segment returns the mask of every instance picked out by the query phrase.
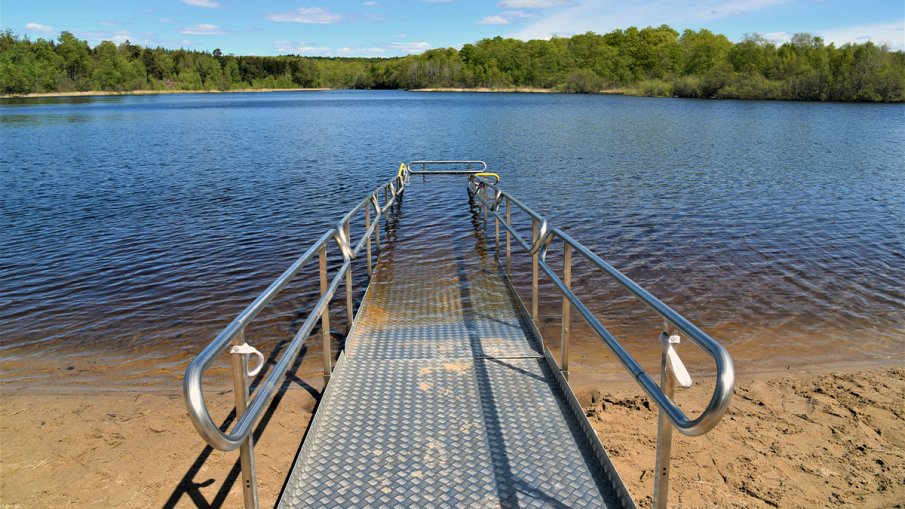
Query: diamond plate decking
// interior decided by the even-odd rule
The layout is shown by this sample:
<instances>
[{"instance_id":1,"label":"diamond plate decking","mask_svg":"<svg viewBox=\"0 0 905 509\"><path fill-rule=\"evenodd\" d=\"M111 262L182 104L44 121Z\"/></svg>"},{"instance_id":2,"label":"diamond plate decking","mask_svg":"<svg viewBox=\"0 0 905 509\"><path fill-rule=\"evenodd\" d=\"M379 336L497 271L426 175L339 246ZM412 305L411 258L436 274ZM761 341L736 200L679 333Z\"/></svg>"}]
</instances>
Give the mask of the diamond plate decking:
<instances>
[{"instance_id":1,"label":"diamond plate decking","mask_svg":"<svg viewBox=\"0 0 905 509\"><path fill-rule=\"evenodd\" d=\"M341 357L317 411L279 503L279 508L324 507L630 507L634 506L571 395L545 357L533 327L494 258L486 253L463 188L458 202L451 205L442 230L422 215L400 222L395 242L385 248ZM406 194L432 192L411 184Z\"/></svg>"}]
</instances>

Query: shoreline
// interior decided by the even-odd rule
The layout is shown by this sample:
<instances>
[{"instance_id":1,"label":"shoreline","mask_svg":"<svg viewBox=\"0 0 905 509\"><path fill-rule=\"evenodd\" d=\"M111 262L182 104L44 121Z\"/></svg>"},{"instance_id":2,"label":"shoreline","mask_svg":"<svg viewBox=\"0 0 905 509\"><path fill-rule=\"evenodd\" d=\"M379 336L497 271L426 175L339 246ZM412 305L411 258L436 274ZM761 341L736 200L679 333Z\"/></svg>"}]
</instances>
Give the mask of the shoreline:
<instances>
[{"instance_id":1,"label":"shoreline","mask_svg":"<svg viewBox=\"0 0 905 509\"><path fill-rule=\"evenodd\" d=\"M0 99L60 98L76 97L140 96L151 95L204 94L255 93L286 92L309 92L343 90L355 90L353 89L316 88L270 88L262 89L249 88L245 89L225 90L143 90L121 91L84 91L32 93L20 95L16 94L0 94ZM480 93L516 93L539 94L563 94L567 93L554 89L534 87L435 87L404 90L400 90L410 92ZM625 89L621 88L601 90L587 95L625 95Z\"/></svg>"},{"instance_id":2,"label":"shoreline","mask_svg":"<svg viewBox=\"0 0 905 509\"><path fill-rule=\"evenodd\" d=\"M48 378L0 380L0 395L92 395L159 395L182 394L182 370L167 372L166 376L157 379L121 378L118 373L91 373L92 381L87 381L82 377L81 368L69 371L64 367L73 361L69 360L60 363L52 369L56 382L48 382ZM757 368L750 370L741 370L735 365L736 382L754 382L771 378L787 376L816 376L832 374L848 374L873 370L898 368L899 364L894 359L862 360L848 362L833 362L783 368ZM578 365L570 369L570 382L574 392L581 402L585 403L591 391L602 389L624 391L637 389L640 394L640 386L621 367L616 371L597 371ZM207 374L206 387L209 391L230 390L232 386L231 375L225 371ZM313 357L305 358L297 375L306 380L317 380L321 369L320 360ZM690 368L692 377L697 380L712 380L713 374ZM649 370L649 374L659 380L659 371ZM36 360L43 365L53 361L45 358ZM23 358L14 361L21 371Z\"/></svg>"},{"instance_id":3,"label":"shoreline","mask_svg":"<svg viewBox=\"0 0 905 509\"><path fill-rule=\"evenodd\" d=\"M905 370L897 366L817 368L797 372L739 375L731 405L720 424L707 436L692 438L674 434L671 500L674 507L817 507L848 504L869 507L888 507L905 498L905 487L898 484L905 474ZM99 504L118 507L177 506L197 504L198 497L214 505L241 506L241 488L235 477L236 454L207 449L188 419L179 387L150 391L87 392L78 388L57 392L12 391L0 384L0 433L4 438L0 468L0 506L23 507ZM582 406L639 506L649 508L656 446L657 411L631 382L583 387ZM277 395L256 441L257 470L262 506L272 505L278 495L311 417L322 382L315 378L290 385ZM676 400L689 415L695 416L709 400L711 385L701 376L691 389L677 391ZM233 405L231 391L212 388L206 394L216 422L224 422Z\"/></svg>"},{"instance_id":4,"label":"shoreline","mask_svg":"<svg viewBox=\"0 0 905 509\"><path fill-rule=\"evenodd\" d=\"M529 87L475 87L471 88L463 87L435 87L429 88L410 89L409 92L443 92L466 93L517 93L540 94L557 94L580 95L575 93L565 92L551 88ZM625 88L614 88L612 89L604 89L583 95L625 95Z\"/></svg>"},{"instance_id":5,"label":"shoreline","mask_svg":"<svg viewBox=\"0 0 905 509\"><path fill-rule=\"evenodd\" d=\"M282 88L254 89L250 88L248 89L222 90L144 90L122 91L88 91L54 92L33 93L21 95L6 94L0 95L0 99L58 98L73 97L88 97L162 95L193 94L214 94L247 93L290 92L304 92L329 91L335 89L327 88Z\"/></svg>"}]
</instances>

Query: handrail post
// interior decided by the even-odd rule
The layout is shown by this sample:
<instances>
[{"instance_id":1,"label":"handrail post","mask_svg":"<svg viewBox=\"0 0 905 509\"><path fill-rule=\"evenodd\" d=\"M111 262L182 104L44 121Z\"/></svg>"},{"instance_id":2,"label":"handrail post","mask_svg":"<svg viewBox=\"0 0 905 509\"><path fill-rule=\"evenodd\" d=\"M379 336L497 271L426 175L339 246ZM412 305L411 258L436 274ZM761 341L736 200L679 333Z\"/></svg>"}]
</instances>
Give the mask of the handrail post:
<instances>
[{"instance_id":1,"label":"handrail post","mask_svg":"<svg viewBox=\"0 0 905 509\"><path fill-rule=\"evenodd\" d=\"M653 501L653 509L666 509L668 505L669 479L673 427L666 416L666 412L661 407L658 418L658 429ZM669 343L662 345L661 366L661 389L671 402L674 395L674 378L669 371L667 352L669 348ZM667 337L670 331L669 324L665 322L664 327Z\"/></svg>"},{"instance_id":2,"label":"handrail post","mask_svg":"<svg viewBox=\"0 0 905 509\"><path fill-rule=\"evenodd\" d=\"M500 236L500 222L497 213L494 213L495 227L495 241L494 248L496 252L497 259L499 260Z\"/></svg>"},{"instance_id":3,"label":"handrail post","mask_svg":"<svg viewBox=\"0 0 905 509\"><path fill-rule=\"evenodd\" d=\"M347 336L351 329L354 317L353 304L353 281L351 265L346 272L346 307L348 324L347 325ZM345 232L346 238L350 243L351 247L350 226L348 222L343 227Z\"/></svg>"},{"instance_id":4,"label":"handrail post","mask_svg":"<svg viewBox=\"0 0 905 509\"><path fill-rule=\"evenodd\" d=\"M540 250L538 249L532 256L532 310L531 315L536 325L538 322L538 283L539 261ZM532 246L537 244L539 233L539 224L537 219L532 219Z\"/></svg>"},{"instance_id":5,"label":"handrail post","mask_svg":"<svg viewBox=\"0 0 905 509\"><path fill-rule=\"evenodd\" d=\"M240 447L240 460L244 505L246 509L258 509L258 501L253 444L253 436L251 432ZM233 375L236 421L240 418L247 408L249 392L248 379L248 354L233 353L231 360ZM236 346L243 345L245 341L244 328L233 337L232 344Z\"/></svg>"},{"instance_id":6,"label":"handrail post","mask_svg":"<svg viewBox=\"0 0 905 509\"><path fill-rule=\"evenodd\" d=\"M331 342L330 331L329 302L321 314L322 340L323 344L322 348L324 367L324 377L325 385L329 381L332 370ZM322 297L326 294L328 289L327 272L327 249L325 243L321 248L319 255L319 265L320 287Z\"/></svg>"},{"instance_id":7,"label":"handrail post","mask_svg":"<svg viewBox=\"0 0 905 509\"><path fill-rule=\"evenodd\" d=\"M511 244L511 234L508 228L506 230L506 272L507 276L510 276ZM510 200L508 196L506 196L506 224L511 227L511 205Z\"/></svg>"},{"instance_id":8,"label":"handrail post","mask_svg":"<svg viewBox=\"0 0 905 509\"><path fill-rule=\"evenodd\" d=\"M487 203L488 197L488 189L486 185L483 188L483 197L482 206L484 214L484 224L486 228L486 226L488 215L488 207Z\"/></svg>"},{"instance_id":9,"label":"handrail post","mask_svg":"<svg viewBox=\"0 0 905 509\"><path fill-rule=\"evenodd\" d=\"M569 362L570 332L570 320L571 304L567 296L563 293L562 316L561 355L561 359L560 368L566 380L568 380ZM572 247L568 242L564 242L564 269L563 282L567 289L571 290L572 262Z\"/></svg>"},{"instance_id":10,"label":"handrail post","mask_svg":"<svg viewBox=\"0 0 905 509\"><path fill-rule=\"evenodd\" d=\"M378 198L375 203L376 208L375 211L375 219L376 223L375 232L375 247L378 254L378 260L379 258L379 253L381 249L380 232L380 222L382 217L385 216L381 214L379 200ZM386 194L385 196L385 204L386 202ZM389 212L388 210L386 216Z\"/></svg>"},{"instance_id":11,"label":"handrail post","mask_svg":"<svg viewBox=\"0 0 905 509\"><path fill-rule=\"evenodd\" d=\"M372 253L370 229L371 223L370 215L371 205L369 200L365 207L365 235L367 235L366 244L367 266L367 273L369 279L372 274Z\"/></svg>"}]
</instances>

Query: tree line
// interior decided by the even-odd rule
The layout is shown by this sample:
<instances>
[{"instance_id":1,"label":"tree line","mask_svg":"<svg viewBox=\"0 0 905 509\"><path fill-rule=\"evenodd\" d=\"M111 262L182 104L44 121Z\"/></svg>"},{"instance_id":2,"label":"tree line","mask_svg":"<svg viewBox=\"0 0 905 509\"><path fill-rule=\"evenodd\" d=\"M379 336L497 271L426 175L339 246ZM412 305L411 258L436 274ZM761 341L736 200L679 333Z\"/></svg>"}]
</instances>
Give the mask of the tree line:
<instances>
[{"instance_id":1,"label":"tree line","mask_svg":"<svg viewBox=\"0 0 905 509\"><path fill-rule=\"evenodd\" d=\"M869 42L836 46L810 34L797 34L788 42L778 45L755 33L736 43L705 29L680 33L665 25L640 29L633 27L601 35L591 32L567 37L527 41L498 37L463 45L462 49L444 48L398 58L336 58L289 55L270 57L225 55L218 49L211 52L143 47L127 41L117 44L107 40L93 47L66 31L55 40L35 39L17 35L9 30L0 33L0 94L84 91L179 90L189 91L276 88L349 88L360 89L488 88L533 87L572 93L591 93L616 90L635 95L717 98L895 102L905 101L905 53Z\"/></svg>"}]
</instances>

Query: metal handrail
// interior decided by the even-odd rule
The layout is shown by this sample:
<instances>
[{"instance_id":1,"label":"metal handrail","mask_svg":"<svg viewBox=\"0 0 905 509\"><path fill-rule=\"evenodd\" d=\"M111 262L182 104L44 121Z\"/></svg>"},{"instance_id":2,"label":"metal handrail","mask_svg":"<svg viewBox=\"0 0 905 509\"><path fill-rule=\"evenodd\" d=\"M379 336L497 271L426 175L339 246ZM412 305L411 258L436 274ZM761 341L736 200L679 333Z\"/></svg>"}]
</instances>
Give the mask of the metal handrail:
<instances>
[{"instance_id":1,"label":"metal handrail","mask_svg":"<svg viewBox=\"0 0 905 509\"><path fill-rule=\"evenodd\" d=\"M563 295L563 330L560 372L568 378L569 309L573 305L662 411L658 428L657 471L654 496L654 507L665 507L667 497L671 431L671 425L690 436L701 435L713 428L725 412L732 394L734 374L731 358L723 347L681 315L670 308L560 229L549 230L546 219L500 188L498 175L486 172L487 164L482 161L415 161L401 165L396 177L373 191L348 212L335 227L325 231L316 242L222 331L187 367L184 382L184 394L189 416L198 432L211 447L226 451L239 448L246 508L257 507L252 431L319 318L322 326L325 385L333 372L330 348L329 305L344 277L346 285L346 308L350 327L354 320L351 264L363 250L367 249L367 274L372 275L371 237L375 237L378 253L380 249L380 217L385 216L404 190L412 174L469 174L469 193L483 205L485 223L490 212L496 221L496 243L499 255L501 222L506 230L506 274L510 272L510 236L532 257L532 319L538 320L538 270L543 269ZM683 333L714 358L717 369L717 383L707 408L695 419L689 419L671 399L673 382L667 363L668 356L681 366L676 353L668 343L678 342L678 337L660 336L664 348L661 367L661 386L657 385L571 290L571 250L576 251L641 300L664 319L666 324ZM249 355L264 356L245 342L245 328L318 253L321 295L302 326L249 401L248 381L260 368L248 371ZM224 432L213 422L204 400L202 384L204 372L231 345L237 420L231 431ZM545 261L549 248L555 237L563 240L565 257L564 274L561 279ZM532 238L530 243L515 230L511 221L511 207L513 203L532 219ZM327 282L327 248L332 238L342 255L343 262L332 280ZM361 238L352 246L350 223L363 209L365 217L365 227ZM468 170L427 170L427 165L458 165L467 164ZM505 219L498 211L505 198ZM488 190L494 191L493 201L488 201ZM413 171L410 165L421 165L421 171ZM471 164L479 164L481 169L471 170ZM484 177L495 177L495 184Z\"/></svg>"},{"instance_id":2,"label":"metal handrail","mask_svg":"<svg viewBox=\"0 0 905 509\"><path fill-rule=\"evenodd\" d=\"M471 180L474 186L472 193L529 254L537 253L539 265L598 335L616 355L619 360L656 404L665 411L671 423L682 433L689 436L700 436L713 428L725 412L733 392L734 380L734 370L731 358L724 347L680 314L652 295L559 228L544 233L538 231L530 246L523 238L499 212L499 200L492 204L480 195L480 187L491 189L530 216L537 224L546 225L546 219L500 188L498 183L492 183L485 179L477 178ZM556 236L625 288L666 321L684 334L714 359L717 371L717 381L709 404L696 419L689 419L681 409L671 401L631 355L622 346L553 270L545 260L548 248ZM542 230L542 225L534 230Z\"/></svg>"},{"instance_id":3,"label":"metal handrail","mask_svg":"<svg viewBox=\"0 0 905 509\"><path fill-rule=\"evenodd\" d=\"M486 162L479 160L417 160L407 163L407 169L412 174L433 174L437 173L448 174L464 174L471 175L479 173L486 172L488 167ZM452 170L430 171L427 170L428 165L465 165L467 170ZM471 165L480 165L480 169L471 170ZM416 165L420 165L422 170L415 170L411 168Z\"/></svg>"},{"instance_id":4,"label":"metal handrail","mask_svg":"<svg viewBox=\"0 0 905 509\"><path fill-rule=\"evenodd\" d=\"M344 278L346 283L346 302L349 324L353 322L351 264L358 256L363 248L367 249L367 273L372 275L371 236L375 236L378 252L380 248L379 218L385 215L405 188L409 177L407 168L389 182L380 186L362 200L332 228L325 231L304 254L300 257L201 351L188 365L183 384L184 395L189 417L197 431L209 445L224 452L239 448L243 479L243 493L246 507L257 507L257 492L255 480L252 435L253 428L264 411L318 320L322 320L325 382L329 380L332 369L329 329L329 304ZM259 352L245 343L244 332L249 323L266 307L315 256L319 255L320 265L321 295L307 318L271 371L257 388L252 398L248 402L248 380L260 367L253 372L248 372L248 355ZM205 403L202 384L204 371L232 344L231 353L242 355L237 362L234 356L233 369L237 419L231 431L224 432L215 424ZM330 239L335 241L344 261L333 278L327 285L326 264L326 252ZM350 236L350 222L363 208L365 213L365 228L361 238L352 248ZM384 201L381 207L379 197L382 192ZM375 216L371 221L372 208Z\"/></svg>"},{"instance_id":5,"label":"metal handrail","mask_svg":"<svg viewBox=\"0 0 905 509\"><path fill-rule=\"evenodd\" d=\"M506 231L505 268L508 277L511 263L511 237L532 256L531 318L538 323L539 284L538 280L539 269L543 269L563 295L562 312L562 331L559 368L564 380L568 379L571 315L572 305L617 357L659 409L653 506L658 509L665 509L668 504L669 477L673 426L687 436L697 436L708 432L718 423L726 411L733 392L734 370L731 358L725 348L689 321L560 229L549 231L546 219L500 188L498 178L495 184L480 175L470 175L469 180L469 194L483 206L485 226L490 212L494 216L497 254L499 259L501 222ZM571 289L573 249L595 265L664 319L664 330L659 337L662 349L661 362L661 380L658 386ZM673 345L679 343L681 336L672 334L673 330L683 333L714 359L717 372L715 387L709 403L697 418L691 419L672 401L674 386L676 379L684 386L690 386L691 380ZM511 220L511 207L513 203L532 219L532 240L530 244L513 228ZM546 261L549 248L556 237L563 241L563 278L559 277ZM505 199L505 219L500 214L499 209ZM493 190L492 202L488 195Z\"/></svg>"}]
</instances>

